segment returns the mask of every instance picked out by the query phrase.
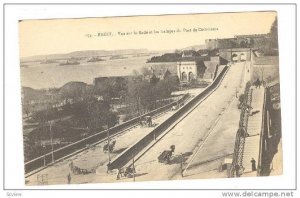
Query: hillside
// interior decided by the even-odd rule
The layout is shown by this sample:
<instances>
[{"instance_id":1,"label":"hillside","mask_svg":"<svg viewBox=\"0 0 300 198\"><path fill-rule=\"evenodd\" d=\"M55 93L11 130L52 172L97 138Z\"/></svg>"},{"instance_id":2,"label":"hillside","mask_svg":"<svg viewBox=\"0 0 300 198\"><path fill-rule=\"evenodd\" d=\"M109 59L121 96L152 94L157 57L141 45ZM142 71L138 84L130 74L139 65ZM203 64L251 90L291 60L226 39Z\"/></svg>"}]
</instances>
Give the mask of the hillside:
<instances>
[{"instance_id":1,"label":"hillside","mask_svg":"<svg viewBox=\"0 0 300 198\"><path fill-rule=\"evenodd\" d=\"M148 53L150 52L146 49L126 49L122 50L88 50L76 51L64 54L54 54L44 55L40 55L25 57L21 58L21 62L27 62L42 61L46 59L51 60L49 59L60 60L64 60L69 59L73 57L77 58L86 57L103 56L122 55L137 54L144 53Z\"/></svg>"}]
</instances>

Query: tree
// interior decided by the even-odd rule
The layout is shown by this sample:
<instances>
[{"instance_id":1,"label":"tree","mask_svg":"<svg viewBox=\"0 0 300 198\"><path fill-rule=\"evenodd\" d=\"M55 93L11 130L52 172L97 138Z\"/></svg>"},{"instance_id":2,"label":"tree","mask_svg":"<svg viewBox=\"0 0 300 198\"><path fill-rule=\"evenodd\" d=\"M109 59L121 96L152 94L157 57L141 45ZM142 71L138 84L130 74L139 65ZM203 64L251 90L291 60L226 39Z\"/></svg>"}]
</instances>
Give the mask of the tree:
<instances>
[{"instance_id":1,"label":"tree","mask_svg":"<svg viewBox=\"0 0 300 198\"><path fill-rule=\"evenodd\" d=\"M174 53L176 54L180 54L182 52L178 49L175 49Z\"/></svg>"},{"instance_id":2,"label":"tree","mask_svg":"<svg viewBox=\"0 0 300 198\"><path fill-rule=\"evenodd\" d=\"M138 76L139 74L139 73L135 68L132 72L133 77L134 76Z\"/></svg>"},{"instance_id":3,"label":"tree","mask_svg":"<svg viewBox=\"0 0 300 198\"><path fill-rule=\"evenodd\" d=\"M148 68L144 67L141 69L141 74L144 76L151 75L152 73L152 68Z\"/></svg>"},{"instance_id":4,"label":"tree","mask_svg":"<svg viewBox=\"0 0 300 198\"><path fill-rule=\"evenodd\" d=\"M176 90L179 84L179 80L177 76L170 76L164 79L159 81L156 86L156 90L158 98L163 99L161 98L166 98L170 97L171 93Z\"/></svg>"},{"instance_id":5,"label":"tree","mask_svg":"<svg viewBox=\"0 0 300 198\"><path fill-rule=\"evenodd\" d=\"M277 17L276 17L270 29L270 47L275 48L277 49L278 47L278 26Z\"/></svg>"}]
</instances>

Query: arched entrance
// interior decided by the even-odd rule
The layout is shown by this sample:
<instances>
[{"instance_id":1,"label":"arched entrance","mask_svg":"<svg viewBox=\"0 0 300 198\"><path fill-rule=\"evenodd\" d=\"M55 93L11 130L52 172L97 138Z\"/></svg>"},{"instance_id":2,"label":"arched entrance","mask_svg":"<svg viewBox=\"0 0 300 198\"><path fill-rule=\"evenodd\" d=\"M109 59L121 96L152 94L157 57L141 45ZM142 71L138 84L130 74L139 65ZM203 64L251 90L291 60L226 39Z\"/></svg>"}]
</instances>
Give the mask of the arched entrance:
<instances>
[{"instance_id":1,"label":"arched entrance","mask_svg":"<svg viewBox=\"0 0 300 198\"><path fill-rule=\"evenodd\" d=\"M187 80L187 76L186 72L182 72L181 79L183 81L187 81L188 79Z\"/></svg>"},{"instance_id":2,"label":"arched entrance","mask_svg":"<svg viewBox=\"0 0 300 198\"><path fill-rule=\"evenodd\" d=\"M188 77L188 81L192 81L194 78L194 74L191 72L189 72Z\"/></svg>"},{"instance_id":3,"label":"arched entrance","mask_svg":"<svg viewBox=\"0 0 300 198\"><path fill-rule=\"evenodd\" d=\"M233 53L232 56L232 61L234 62L238 62L239 58L238 54L237 53Z\"/></svg>"},{"instance_id":4,"label":"arched entrance","mask_svg":"<svg viewBox=\"0 0 300 198\"><path fill-rule=\"evenodd\" d=\"M246 48L247 46L247 42L245 41L241 41L240 44L241 49L242 48Z\"/></svg>"},{"instance_id":5,"label":"arched entrance","mask_svg":"<svg viewBox=\"0 0 300 198\"><path fill-rule=\"evenodd\" d=\"M240 61L246 61L246 55L243 53L241 53L240 56Z\"/></svg>"}]
</instances>

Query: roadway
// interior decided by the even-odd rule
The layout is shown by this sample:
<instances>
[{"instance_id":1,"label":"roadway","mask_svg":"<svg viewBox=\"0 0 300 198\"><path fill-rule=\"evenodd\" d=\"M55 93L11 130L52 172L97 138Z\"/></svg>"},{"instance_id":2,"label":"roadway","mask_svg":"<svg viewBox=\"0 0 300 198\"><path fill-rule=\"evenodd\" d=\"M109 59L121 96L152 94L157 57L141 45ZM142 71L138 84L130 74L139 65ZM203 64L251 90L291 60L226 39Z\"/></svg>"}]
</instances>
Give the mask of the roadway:
<instances>
[{"instance_id":1,"label":"roadway","mask_svg":"<svg viewBox=\"0 0 300 198\"><path fill-rule=\"evenodd\" d=\"M139 159L135 162L135 166L137 173L136 181L181 179L181 160L183 163L183 167L188 169L185 173L187 178L204 178L209 177L213 174L217 177L224 177L224 174L210 173L217 168L220 162L226 157L232 154L234 149L235 136L238 126L240 112L237 107L238 103L236 96L236 91L243 92L243 86L245 83L244 67L249 66L249 63L236 63L231 66L219 87L205 100L172 129L159 141ZM157 158L164 150L168 150L171 144L176 146L173 158L171 160L171 164L167 164L159 163ZM187 165L197 170L201 169L202 174L193 172L193 175L189 174L189 168ZM207 161L216 161L218 158L218 163L208 165Z\"/></svg>"},{"instance_id":2,"label":"roadway","mask_svg":"<svg viewBox=\"0 0 300 198\"><path fill-rule=\"evenodd\" d=\"M100 174L91 173L86 175L78 174L80 175L72 175L72 183L88 183L92 181L94 177L100 175L104 179L112 180L106 172L107 164L109 160L108 153L103 153L103 147L106 142L105 141L96 145L91 148L86 150L67 159L57 162L53 165L46 168L26 178L27 185L39 185L40 183L39 177L43 176L47 184L65 184L67 181L67 176L70 172L69 163L72 162L75 166L89 170L97 168L101 170ZM111 141L116 140L114 151L109 154L112 161L115 157L127 148L136 142L147 134L155 128L153 127L144 127L136 126L120 134L111 137ZM153 118L153 122L156 126L161 123L167 119L176 112L170 110L159 115ZM192 93L191 94L192 97L188 99L189 101L195 94L199 94L203 89L197 89L194 94ZM115 175L111 177L115 179Z\"/></svg>"}]
</instances>

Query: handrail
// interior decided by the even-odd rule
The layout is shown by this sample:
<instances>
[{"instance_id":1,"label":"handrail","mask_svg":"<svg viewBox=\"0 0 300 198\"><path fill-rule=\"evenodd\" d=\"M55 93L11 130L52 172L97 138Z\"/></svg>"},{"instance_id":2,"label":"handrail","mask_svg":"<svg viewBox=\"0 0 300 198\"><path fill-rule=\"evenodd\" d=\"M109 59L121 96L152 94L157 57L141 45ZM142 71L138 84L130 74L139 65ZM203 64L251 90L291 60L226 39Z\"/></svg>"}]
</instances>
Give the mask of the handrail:
<instances>
[{"instance_id":1,"label":"handrail","mask_svg":"<svg viewBox=\"0 0 300 198\"><path fill-rule=\"evenodd\" d=\"M237 131L233 157L231 168L230 168L228 177L234 177L235 166L238 165L240 165L238 159L239 161L239 151L241 142L241 138L246 138L241 136L241 127L244 128L246 134L247 134L248 116L248 114L245 108L242 107L242 109L240 115L239 129ZM246 87L244 93L244 99L243 104L251 105L251 98L250 89L251 85L249 81L246 85ZM242 122L242 127L241 125ZM244 145L243 146L244 148Z\"/></svg>"},{"instance_id":2,"label":"handrail","mask_svg":"<svg viewBox=\"0 0 300 198\"><path fill-rule=\"evenodd\" d=\"M265 126L266 122L265 124L266 119L265 121L266 105L266 89L265 87L264 94L264 100L262 114L262 119L261 130L260 137L259 154L258 161L257 176L260 176L261 172L261 166L262 156L262 152L264 140L265 128Z\"/></svg>"}]
</instances>

